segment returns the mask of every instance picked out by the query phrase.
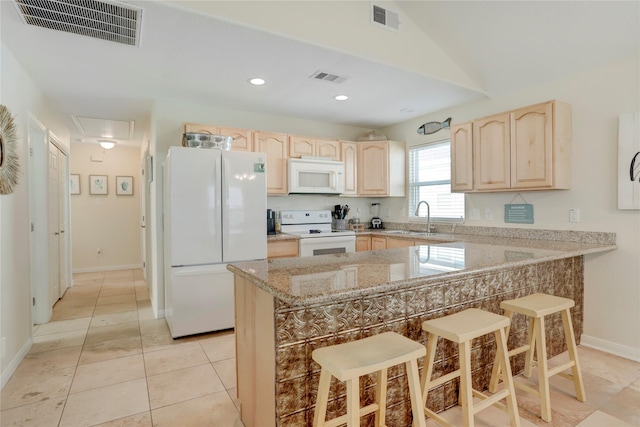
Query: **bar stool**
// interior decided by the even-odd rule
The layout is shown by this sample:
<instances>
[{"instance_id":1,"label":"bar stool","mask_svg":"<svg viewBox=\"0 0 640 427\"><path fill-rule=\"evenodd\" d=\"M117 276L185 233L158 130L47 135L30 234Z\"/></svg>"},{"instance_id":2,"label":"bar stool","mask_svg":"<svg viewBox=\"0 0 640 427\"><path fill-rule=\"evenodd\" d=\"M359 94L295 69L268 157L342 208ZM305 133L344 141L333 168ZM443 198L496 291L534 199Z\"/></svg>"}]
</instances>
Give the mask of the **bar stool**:
<instances>
[{"instance_id":1,"label":"bar stool","mask_svg":"<svg viewBox=\"0 0 640 427\"><path fill-rule=\"evenodd\" d=\"M549 385L549 378L555 374L573 380L577 399L584 402L586 398L577 352L570 311L575 304L573 300L546 294L538 293L524 297L501 302L500 306L504 309L504 314L511 319L514 312L530 317L527 344L510 351L509 357L526 352L525 361L524 376L530 379L532 366L537 365L539 386L537 390L525 384L515 382L517 387L540 398L541 404L541 418L547 422L551 422L551 411ZM558 312L562 312L563 326L570 362L548 369L544 316ZM502 376L498 366L494 364L490 385L490 391L495 391ZM573 369L571 374L563 372L569 368ZM534 362L534 352L537 358Z\"/></svg>"},{"instance_id":2,"label":"bar stool","mask_svg":"<svg viewBox=\"0 0 640 427\"><path fill-rule=\"evenodd\" d=\"M425 419L420 407L422 401L417 363L417 359L425 355L425 347L419 343L393 332L387 332L359 340L313 350L312 358L321 365L321 370L313 427L336 426L346 423L348 427L360 427L360 417L375 412L375 427L385 427L387 382L387 368L403 363L406 367L414 422L413 426L426 427ZM347 414L326 422L326 414L331 376L347 383ZM376 402L360 409L359 377L376 371Z\"/></svg>"},{"instance_id":3,"label":"bar stool","mask_svg":"<svg viewBox=\"0 0 640 427\"><path fill-rule=\"evenodd\" d=\"M511 426L520 426L520 422L511 371L507 356L506 337L506 331L511 321L506 317L478 309L473 308L444 317L430 320L423 322L423 329L429 333L427 345L427 358L423 380L423 405L425 414L441 425L449 426L452 424L425 406L429 390L458 377L460 378L460 393L459 398L462 408L464 425L468 427L474 427L474 414L494 404L500 406L499 401L505 398ZM497 345L496 359L499 364L504 367L506 388L489 397L472 388L471 369L471 340L490 333L494 333ZM438 337L442 337L458 344L460 369L431 380ZM483 399L478 404L473 403L473 396Z\"/></svg>"}]
</instances>

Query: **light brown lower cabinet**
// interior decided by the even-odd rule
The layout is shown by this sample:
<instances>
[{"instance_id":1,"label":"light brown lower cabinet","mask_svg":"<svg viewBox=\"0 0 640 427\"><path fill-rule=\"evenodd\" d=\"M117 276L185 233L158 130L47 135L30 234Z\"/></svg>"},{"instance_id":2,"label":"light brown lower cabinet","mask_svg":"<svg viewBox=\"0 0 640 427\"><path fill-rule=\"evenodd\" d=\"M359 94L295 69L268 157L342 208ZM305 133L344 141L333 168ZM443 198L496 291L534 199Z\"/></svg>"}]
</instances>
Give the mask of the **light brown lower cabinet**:
<instances>
[{"instance_id":1,"label":"light brown lower cabinet","mask_svg":"<svg viewBox=\"0 0 640 427\"><path fill-rule=\"evenodd\" d=\"M278 240L274 241L267 241L267 259L281 258L294 257L298 257L298 240Z\"/></svg>"},{"instance_id":2,"label":"light brown lower cabinet","mask_svg":"<svg viewBox=\"0 0 640 427\"><path fill-rule=\"evenodd\" d=\"M371 250L376 250L385 249L387 248L386 241L386 237L375 236L371 236Z\"/></svg>"},{"instance_id":3,"label":"light brown lower cabinet","mask_svg":"<svg viewBox=\"0 0 640 427\"><path fill-rule=\"evenodd\" d=\"M370 251L371 249L371 237L370 235L366 235L364 236L356 236L356 250L357 252L362 251Z\"/></svg>"}]
</instances>

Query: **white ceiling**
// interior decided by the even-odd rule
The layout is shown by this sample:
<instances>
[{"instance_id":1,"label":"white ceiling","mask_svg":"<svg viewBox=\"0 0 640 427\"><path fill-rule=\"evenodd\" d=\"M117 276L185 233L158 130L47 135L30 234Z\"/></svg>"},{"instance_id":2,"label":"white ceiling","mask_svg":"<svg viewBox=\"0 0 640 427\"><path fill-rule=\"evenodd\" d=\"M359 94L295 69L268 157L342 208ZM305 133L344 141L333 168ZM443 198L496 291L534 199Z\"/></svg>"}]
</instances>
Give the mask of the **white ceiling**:
<instances>
[{"instance_id":1,"label":"white ceiling","mask_svg":"<svg viewBox=\"0 0 640 427\"><path fill-rule=\"evenodd\" d=\"M66 114L73 141L83 137L71 118L75 116L136 122L132 143L141 141L155 99L183 99L237 109L374 128L379 128L487 96L495 97L640 53L640 1L590 1L520 1L504 2L412 1L382 2L400 13L403 29L421 31L421 37L412 37L413 60L427 72L413 69L393 55L399 35L383 28L372 51L372 38L350 32L340 21L322 23L327 30L326 44L300 35L296 30L312 24L313 16L288 15L293 2L258 2L176 1L170 3L157 1L127 1L144 9L140 48L26 25L20 19L13 1L1 1L1 41L9 48L42 91ZM283 19L299 26L274 30L266 20L263 24L250 13L266 5L283 12ZM427 70L436 57L438 62L451 61L450 69L462 71L450 80ZM312 80L308 77L318 69L349 77L341 84ZM315 3L318 7L344 8L355 2L297 2L298 9ZM212 16L230 3L242 4L241 14ZM267 77L267 85L252 88L245 80L256 75ZM339 103L331 98L338 93L347 93L351 100ZM347 49L361 42L362 50Z\"/></svg>"}]
</instances>

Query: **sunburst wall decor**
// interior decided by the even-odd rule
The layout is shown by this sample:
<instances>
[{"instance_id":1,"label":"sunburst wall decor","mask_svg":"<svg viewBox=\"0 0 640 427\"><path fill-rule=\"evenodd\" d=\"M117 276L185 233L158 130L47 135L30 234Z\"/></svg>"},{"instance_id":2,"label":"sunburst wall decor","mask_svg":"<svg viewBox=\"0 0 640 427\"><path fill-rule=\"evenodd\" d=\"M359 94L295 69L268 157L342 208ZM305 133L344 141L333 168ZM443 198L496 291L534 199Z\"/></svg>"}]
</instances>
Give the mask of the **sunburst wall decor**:
<instances>
[{"instance_id":1,"label":"sunburst wall decor","mask_svg":"<svg viewBox=\"0 0 640 427\"><path fill-rule=\"evenodd\" d=\"M8 194L12 193L14 188L18 183L19 171L19 159L16 147L17 140L16 127L13 118L7 107L0 104L0 194Z\"/></svg>"}]
</instances>

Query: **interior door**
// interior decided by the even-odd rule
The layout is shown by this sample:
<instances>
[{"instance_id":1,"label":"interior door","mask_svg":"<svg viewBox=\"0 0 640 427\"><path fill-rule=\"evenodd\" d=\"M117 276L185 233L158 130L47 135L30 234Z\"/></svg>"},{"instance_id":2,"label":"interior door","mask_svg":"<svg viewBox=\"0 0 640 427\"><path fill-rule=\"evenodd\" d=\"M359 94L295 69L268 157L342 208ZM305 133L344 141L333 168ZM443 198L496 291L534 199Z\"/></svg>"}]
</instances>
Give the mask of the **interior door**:
<instances>
[{"instance_id":1,"label":"interior door","mask_svg":"<svg viewBox=\"0 0 640 427\"><path fill-rule=\"evenodd\" d=\"M61 155L60 151L51 141L49 144L49 158L48 165L49 169L48 192L48 215L49 219L48 223L49 269L49 303L52 307L59 299L60 293L60 231L59 227L60 211L59 159Z\"/></svg>"},{"instance_id":2,"label":"interior door","mask_svg":"<svg viewBox=\"0 0 640 427\"><path fill-rule=\"evenodd\" d=\"M59 240L59 298L62 298L70 283L69 277L70 271L69 255L70 237L68 219L69 218L68 211L69 184L68 163L68 156L63 152L59 150L58 153L58 218Z\"/></svg>"}]
</instances>

